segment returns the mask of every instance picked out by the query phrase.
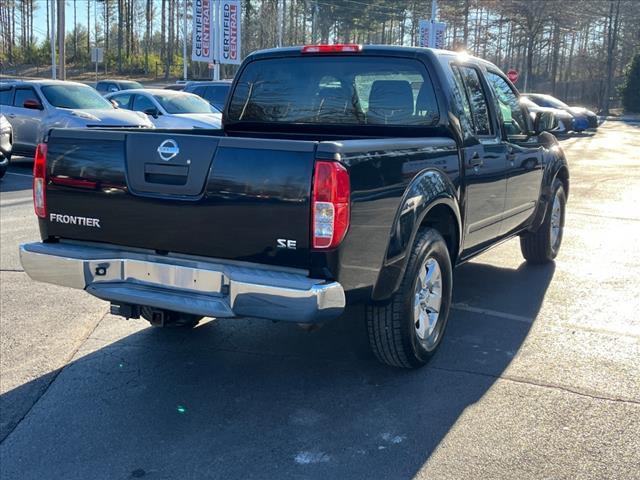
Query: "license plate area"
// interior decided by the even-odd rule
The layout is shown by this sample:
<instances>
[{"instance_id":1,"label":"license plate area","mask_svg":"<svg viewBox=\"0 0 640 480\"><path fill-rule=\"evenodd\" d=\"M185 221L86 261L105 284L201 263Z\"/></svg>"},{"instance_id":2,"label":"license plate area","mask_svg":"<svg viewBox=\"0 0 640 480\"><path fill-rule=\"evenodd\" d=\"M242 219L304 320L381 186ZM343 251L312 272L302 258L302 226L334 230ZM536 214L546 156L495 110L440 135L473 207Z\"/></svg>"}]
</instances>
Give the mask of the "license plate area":
<instances>
[{"instance_id":1,"label":"license plate area","mask_svg":"<svg viewBox=\"0 0 640 480\"><path fill-rule=\"evenodd\" d=\"M120 281L145 284L164 288L185 290L208 294L221 295L225 281L224 274L218 271L193 268L168 264L147 262L136 260L122 259L124 260L106 260L89 262L89 275L93 283L100 282L116 282Z\"/></svg>"}]
</instances>

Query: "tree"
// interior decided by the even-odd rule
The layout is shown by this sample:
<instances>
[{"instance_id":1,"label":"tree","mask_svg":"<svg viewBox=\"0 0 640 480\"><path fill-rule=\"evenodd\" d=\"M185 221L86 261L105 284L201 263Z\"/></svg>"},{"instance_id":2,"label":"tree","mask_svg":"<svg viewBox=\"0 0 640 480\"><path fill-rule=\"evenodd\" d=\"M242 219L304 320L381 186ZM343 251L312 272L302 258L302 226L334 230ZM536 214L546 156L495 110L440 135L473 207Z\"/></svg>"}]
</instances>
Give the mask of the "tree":
<instances>
[{"instance_id":1,"label":"tree","mask_svg":"<svg viewBox=\"0 0 640 480\"><path fill-rule=\"evenodd\" d=\"M123 0L118 0L117 8L118 18L117 52L117 59L118 71L121 72L122 70L122 61L123 39L124 22L123 11L124 7Z\"/></svg>"},{"instance_id":2,"label":"tree","mask_svg":"<svg viewBox=\"0 0 640 480\"><path fill-rule=\"evenodd\" d=\"M144 47L144 57L145 73L149 74L149 54L151 38L153 13L151 0L146 0L145 16L146 26L145 38Z\"/></svg>"},{"instance_id":3,"label":"tree","mask_svg":"<svg viewBox=\"0 0 640 480\"><path fill-rule=\"evenodd\" d=\"M620 17L620 10L621 0L610 1L609 13L607 19L607 24L606 47L607 57L605 83L603 96L602 111L604 115L609 115L610 95L612 85L614 64L617 51L617 46L619 37Z\"/></svg>"},{"instance_id":4,"label":"tree","mask_svg":"<svg viewBox=\"0 0 640 480\"><path fill-rule=\"evenodd\" d=\"M622 102L625 112L631 112L640 113L640 51L634 55L632 62L625 68L624 82L620 89L620 92L622 96Z\"/></svg>"},{"instance_id":5,"label":"tree","mask_svg":"<svg viewBox=\"0 0 640 480\"><path fill-rule=\"evenodd\" d=\"M527 91L531 82L534 68L533 63L536 44L539 42L546 23L550 19L551 5L547 2L533 2L529 0L509 0L498 4L501 11L506 17L511 19L515 24L521 28L525 41L525 47L526 57L524 75L524 90Z\"/></svg>"},{"instance_id":6,"label":"tree","mask_svg":"<svg viewBox=\"0 0 640 480\"><path fill-rule=\"evenodd\" d=\"M640 44L640 0L576 0L564 4L559 0L438 0L438 19L446 23L445 48L456 50L464 48L496 64L502 69L515 68L521 71L518 88L534 88L543 93L554 93L567 101L605 109L605 101L617 102L621 91L614 87L621 83L624 66L630 63ZM419 21L431 17L431 2L420 0L242 0L242 54L276 46L278 28L282 29L284 46L321 42L382 43L400 45L416 45ZM77 67L86 68L91 47L100 44L105 46L105 58L118 66L117 73L137 75L152 74L156 65L168 78L172 77L174 61L183 53L180 47L183 0L65 0L74 10L74 30L68 45ZM0 0L0 61L17 67L38 62L48 63L48 56L36 55L50 36L44 37L46 28L37 24L37 7L42 9L41 19L46 18L52 0ZM189 67L198 76L206 73L206 64L195 62ZM238 67L226 64L222 69L222 75L232 76ZM195 0L187 0L188 17ZM277 3L282 5L283 16L279 19ZM86 7L87 17L75 10Z\"/></svg>"}]
</instances>

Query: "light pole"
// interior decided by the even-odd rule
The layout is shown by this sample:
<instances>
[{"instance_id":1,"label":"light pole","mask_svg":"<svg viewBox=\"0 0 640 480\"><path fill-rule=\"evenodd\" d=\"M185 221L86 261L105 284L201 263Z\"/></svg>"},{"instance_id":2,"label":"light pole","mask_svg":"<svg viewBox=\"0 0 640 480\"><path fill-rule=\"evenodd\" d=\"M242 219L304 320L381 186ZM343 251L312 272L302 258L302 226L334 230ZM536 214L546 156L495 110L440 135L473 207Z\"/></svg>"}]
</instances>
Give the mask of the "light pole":
<instances>
[{"instance_id":1,"label":"light pole","mask_svg":"<svg viewBox=\"0 0 640 480\"><path fill-rule=\"evenodd\" d=\"M51 53L52 75L52 79L57 79L56 64L56 45L55 47L56 39L56 11L55 6L56 0L51 3L51 22L50 35Z\"/></svg>"},{"instance_id":2,"label":"light pole","mask_svg":"<svg viewBox=\"0 0 640 480\"><path fill-rule=\"evenodd\" d=\"M61 80L66 80L66 72L65 65L66 61L65 56L66 56L65 49L65 0L58 0L58 33L57 31L58 39L59 67L59 72Z\"/></svg>"},{"instance_id":3,"label":"light pole","mask_svg":"<svg viewBox=\"0 0 640 480\"><path fill-rule=\"evenodd\" d=\"M437 0L432 0L431 17L431 23L429 31L429 45L431 48L435 48L436 38L436 34L435 29L437 17Z\"/></svg>"}]
</instances>

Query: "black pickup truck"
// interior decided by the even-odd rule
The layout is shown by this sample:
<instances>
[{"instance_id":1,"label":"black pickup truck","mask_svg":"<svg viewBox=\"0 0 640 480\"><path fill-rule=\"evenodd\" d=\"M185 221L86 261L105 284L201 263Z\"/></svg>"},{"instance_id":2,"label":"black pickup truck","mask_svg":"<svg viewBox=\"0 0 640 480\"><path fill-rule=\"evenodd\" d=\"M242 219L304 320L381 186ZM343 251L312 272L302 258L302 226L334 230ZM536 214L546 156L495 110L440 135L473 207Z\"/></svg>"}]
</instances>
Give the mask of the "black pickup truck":
<instances>
[{"instance_id":1,"label":"black pickup truck","mask_svg":"<svg viewBox=\"0 0 640 480\"><path fill-rule=\"evenodd\" d=\"M378 359L396 367L417 367L426 363L443 338L452 298L452 268L508 238L519 237L524 258L533 264L552 261L561 245L569 177L566 159L553 134L553 116L544 111L533 118L519 100L519 94L501 71L489 62L452 52L403 47L346 45L316 45L260 51L250 55L239 68L224 110L222 130L53 130L38 148L34 166L34 200L42 241L21 246L21 262L32 279L81 289L111 303L111 313L149 320L152 324L193 326L203 317L255 317L310 325L340 316L348 303L363 302L371 346Z\"/></svg>"}]
</instances>

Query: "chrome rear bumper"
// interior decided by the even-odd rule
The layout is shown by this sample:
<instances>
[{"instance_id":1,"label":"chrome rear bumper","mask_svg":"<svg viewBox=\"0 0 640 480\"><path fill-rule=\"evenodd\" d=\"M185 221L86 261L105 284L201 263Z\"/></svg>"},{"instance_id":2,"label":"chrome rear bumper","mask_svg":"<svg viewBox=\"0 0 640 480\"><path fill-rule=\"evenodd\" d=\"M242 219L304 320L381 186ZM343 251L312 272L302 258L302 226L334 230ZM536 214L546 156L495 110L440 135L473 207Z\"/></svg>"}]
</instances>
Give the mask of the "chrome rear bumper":
<instances>
[{"instance_id":1,"label":"chrome rear bumper","mask_svg":"<svg viewBox=\"0 0 640 480\"><path fill-rule=\"evenodd\" d=\"M85 290L96 297L118 304L142 305L211 317L228 317L245 316L303 323L319 322L341 315L346 303L343 289L340 283L308 278L302 273L272 269L257 265L223 261L219 262L180 256L167 256L108 247L89 246L66 243L32 243L20 245L20 259L25 272L34 280Z\"/></svg>"}]
</instances>

